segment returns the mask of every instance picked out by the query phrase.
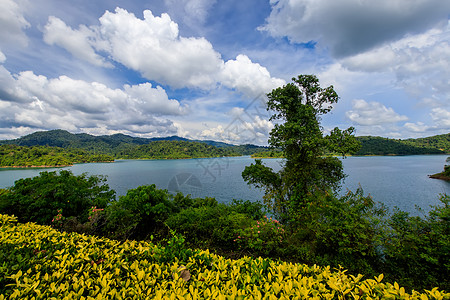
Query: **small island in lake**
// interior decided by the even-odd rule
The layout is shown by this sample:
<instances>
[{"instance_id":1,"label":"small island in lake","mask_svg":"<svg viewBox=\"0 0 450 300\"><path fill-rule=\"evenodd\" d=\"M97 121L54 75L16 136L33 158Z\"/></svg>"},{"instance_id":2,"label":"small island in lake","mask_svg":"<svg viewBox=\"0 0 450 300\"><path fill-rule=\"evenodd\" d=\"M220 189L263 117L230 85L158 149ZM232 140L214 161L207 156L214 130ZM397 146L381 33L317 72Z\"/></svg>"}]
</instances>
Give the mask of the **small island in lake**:
<instances>
[{"instance_id":1,"label":"small island in lake","mask_svg":"<svg viewBox=\"0 0 450 300\"><path fill-rule=\"evenodd\" d=\"M444 170L443 172L431 175L429 175L430 178L439 179L450 181L450 164L448 164L444 166ZM450 163L450 158L449 156L446 160L447 163Z\"/></svg>"}]
</instances>

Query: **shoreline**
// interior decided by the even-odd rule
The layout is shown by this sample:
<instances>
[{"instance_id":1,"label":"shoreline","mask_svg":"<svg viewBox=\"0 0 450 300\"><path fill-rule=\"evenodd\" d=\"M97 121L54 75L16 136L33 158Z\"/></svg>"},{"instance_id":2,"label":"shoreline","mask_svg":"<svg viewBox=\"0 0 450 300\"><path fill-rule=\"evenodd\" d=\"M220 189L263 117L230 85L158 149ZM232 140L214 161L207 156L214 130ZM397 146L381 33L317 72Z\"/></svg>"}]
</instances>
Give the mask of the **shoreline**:
<instances>
[{"instance_id":1,"label":"shoreline","mask_svg":"<svg viewBox=\"0 0 450 300\"><path fill-rule=\"evenodd\" d=\"M448 176L446 176L442 173L436 173L438 174L428 175L428 177L434 179L438 179L443 180L450 181L450 177Z\"/></svg>"},{"instance_id":2,"label":"shoreline","mask_svg":"<svg viewBox=\"0 0 450 300\"><path fill-rule=\"evenodd\" d=\"M116 161L95 161L93 162L82 162L70 164L60 165L39 165L21 166L0 166L0 169L7 169L9 168L14 169L39 168L57 168L70 167L74 165L75 164L94 163L112 163Z\"/></svg>"}]
</instances>

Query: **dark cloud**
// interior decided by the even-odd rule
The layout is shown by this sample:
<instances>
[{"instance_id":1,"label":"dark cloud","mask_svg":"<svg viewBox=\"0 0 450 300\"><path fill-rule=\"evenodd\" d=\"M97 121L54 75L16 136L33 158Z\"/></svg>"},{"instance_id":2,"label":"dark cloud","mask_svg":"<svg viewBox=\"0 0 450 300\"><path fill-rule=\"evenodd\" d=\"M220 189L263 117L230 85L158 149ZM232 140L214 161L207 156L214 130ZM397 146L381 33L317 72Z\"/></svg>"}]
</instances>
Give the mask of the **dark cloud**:
<instances>
[{"instance_id":1,"label":"dark cloud","mask_svg":"<svg viewBox=\"0 0 450 300\"><path fill-rule=\"evenodd\" d=\"M350 0L346 1L302 0L290 1L282 0L276 2L266 24L261 29L267 31L274 36L279 37L287 36L293 43L306 43L313 40L318 41L321 46L330 48L332 54L338 58L349 56L369 50L375 47L401 38L409 34L415 34L423 32L441 23L446 25L450 11L450 1L435 0L423 1L397 0L364 1Z\"/></svg>"}]
</instances>

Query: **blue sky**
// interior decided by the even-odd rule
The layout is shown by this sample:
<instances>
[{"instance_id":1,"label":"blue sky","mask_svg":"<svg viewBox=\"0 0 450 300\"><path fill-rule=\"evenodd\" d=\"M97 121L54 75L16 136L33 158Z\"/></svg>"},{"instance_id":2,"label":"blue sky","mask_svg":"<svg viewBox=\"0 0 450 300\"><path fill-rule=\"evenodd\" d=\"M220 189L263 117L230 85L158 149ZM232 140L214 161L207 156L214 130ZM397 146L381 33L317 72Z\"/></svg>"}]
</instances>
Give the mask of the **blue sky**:
<instances>
[{"instance_id":1,"label":"blue sky","mask_svg":"<svg viewBox=\"0 0 450 300\"><path fill-rule=\"evenodd\" d=\"M373 135L394 138L417 138L450 132L450 1L434 0L331 0L234 0L226 1L200 0L128 1L96 0L57 1L51 0L0 0L0 139L14 138L40 130L64 129L74 133L84 132L96 135L120 133L145 137L153 137L177 135L195 139L209 139L237 144L250 143L265 145L272 125L264 108L265 93L285 84L298 74L316 74L323 86L333 85L341 98L332 112L322 119L325 133L336 126L343 129L354 125L357 135Z\"/></svg>"}]
</instances>

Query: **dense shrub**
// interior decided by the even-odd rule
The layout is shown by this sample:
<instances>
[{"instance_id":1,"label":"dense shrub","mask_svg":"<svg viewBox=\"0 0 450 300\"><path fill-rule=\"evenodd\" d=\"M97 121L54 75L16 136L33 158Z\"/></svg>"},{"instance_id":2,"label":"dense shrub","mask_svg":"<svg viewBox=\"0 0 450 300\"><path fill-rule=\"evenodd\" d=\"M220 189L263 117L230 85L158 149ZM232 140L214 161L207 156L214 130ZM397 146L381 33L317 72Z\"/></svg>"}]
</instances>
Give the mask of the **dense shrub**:
<instances>
[{"instance_id":1,"label":"dense shrub","mask_svg":"<svg viewBox=\"0 0 450 300\"><path fill-rule=\"evenodd\" d=\"M17 180L14 185L5 192L0 194L0 212L18 216L21 222L26 222L30 221L42 224L51 224L54 216L58 215L58 210L61 210L63 215L67 217L73 216L78 218L83 222L87 221L90 207L95 206L99 208L104 208L115 198L115 192L105 183L106 179L100 176L73 175L71 171L65 170L61 170L58 172L41 172L40 175L33 178L26 178Z\"/></svg>"},{"instance_id":2,"label":"dense shrub","mask_svg":"<svg viewBox=\"0 0 450 300\"><path fill-rule=\"evenodd\" d=\"M141 239L145 238L154 232L164 228L164 223L168 216L174 212L174 205L170 198L170 194L165 190L157 189L154 184L139 187L135 189L128 190L127 194L119 197L118 201L115 202L106 209L107 221L106 231L109 236L120 239L134 238Z\"/></svg>"},{"instance_id":3,"label":"dense shrub","mask_svg":"<svg viewBox=\"0 0 450 300\"><path fill-rule=\"evenodd\" d=\"M233 199L230 205L233 211L244 214L246 215L254 220L258 220L262 219L265 215L265 211L264 206L261 202L257 201L251 202L253 201L245 200L239 200Z\"/></svg>"},{"instance_id":4,"label":"dense shrub","mask_svg":"<svg viewBox=\"0 0 450 300\"><path fill-rule=\"evenodd\" d=\"M285 236L286 234L284 226L277 220L265 216L260 220L254 220L246 227L237 231L237 235L234 240L240 250L251 253L253 256L276 257L282 253L280 250L284 248L285 244Z\"/></svg>"},{"instance_id":5,"label":"dense shrub","mask_svg":"<svg viewBox=\"0 0 450 300\"><path fill-rule=\"evenodd\" d=\"M364 197L362 189L358 189L355 193L349 191L344 197L337 197L332 194L323 194L311 195L305 207L296 214L287 229L289 231L288 244L282 251L281 255L295 257L299 260L310 263L319 263L337 267L341 265L350 270L369 274L373 274L378 266L381 256L379 244L385 211L383 207L378 208L370 196Z\"/></svg>"},{"instance_id":6,"label":"dense shrub","mask_svg":"<svg viewBox=\"0 0 450 300\"><path fill-rule=\"evenodd\" d=\"M233 242L236 232L252 220L247 215L233 211L230 206L223 204L218 204L214 206L191 207L171 216L167 219L166 224L172 229L184 235L189 243L197 247L218 248L225 250L229 250L233 248Z\"/></svg>"},{"instance_id":7,"label":"dense shrub","mask_svg":"<svg viewBox=\"0 0 450 300\"><path fill-rule=\"evenodd\" d=\"M388 277L393 278L405 285L411 287L420 287L429 288L436 286L450 291L450 196L446 195L442 195L440 199L442 206L433 206L429 214L423 217L415 216L409 216L408 213L397 210L389 220L390 230L387 236L384 244L385 260L385 270L389 275Z\"/></svg>"}]
</instances>

